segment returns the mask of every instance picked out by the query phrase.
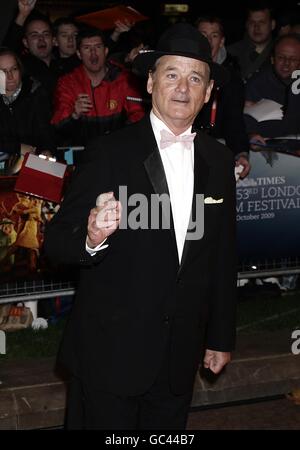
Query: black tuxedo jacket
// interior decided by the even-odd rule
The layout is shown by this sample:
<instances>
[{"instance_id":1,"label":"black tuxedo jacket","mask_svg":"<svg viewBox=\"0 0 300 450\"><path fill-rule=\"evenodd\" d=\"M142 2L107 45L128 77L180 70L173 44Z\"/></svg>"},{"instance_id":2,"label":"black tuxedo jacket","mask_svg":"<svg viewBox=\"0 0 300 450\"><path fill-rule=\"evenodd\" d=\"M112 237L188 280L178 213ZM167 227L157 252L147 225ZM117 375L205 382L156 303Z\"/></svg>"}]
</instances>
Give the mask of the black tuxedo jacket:
<instances>
[{"instance_id":1,"label":"black tuxedo jacket","mask_svg":"<svg viewBox=\"0 0 300 450\"><path fill-rule=\"evenodd\" d=\"M81 265L80 278L73 310L65 334L61 355L63 361L73 373L92 385L111 392L127 395L135 395L145 392L155 380L166 352L169 359L170 384L174 393L183 393L191 389L203 349L208 348L221 351L233 350L235 335L236 248L235 243L235 193L234 164L231 152L225 147L206 135L198 133L195 139L194 164L194 194L192 210L195 211L195 193L223 201L204 205L204 234L201 240L186 240L181 263L179 263L174 229L118 229L108 240L108 248L91 257L85 249L89 211L95 206L96 197L101 193L111 191L118 197L119 186L127 186L128 194L143 193L149 200L152 194L169 193L162 163L148 116L141 121L95 141L90 149L94 157L79 170L65 197L61 208L48 227L45 244L47 254L55 262Z\"/></svg>"}]
</instances>

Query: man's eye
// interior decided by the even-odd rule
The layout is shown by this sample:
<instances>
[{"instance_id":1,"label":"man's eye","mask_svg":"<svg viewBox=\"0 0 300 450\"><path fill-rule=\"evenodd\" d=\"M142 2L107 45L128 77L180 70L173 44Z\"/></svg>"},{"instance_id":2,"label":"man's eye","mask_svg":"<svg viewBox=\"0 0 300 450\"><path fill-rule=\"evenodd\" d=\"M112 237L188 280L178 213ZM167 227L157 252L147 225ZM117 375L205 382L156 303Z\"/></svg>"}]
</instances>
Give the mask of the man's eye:
<instances>
[{"instance_id":1,"label":"man's eye","mask_svg":"<svg viewBox=\"0 0 300 450\"><path fill-rule=\"evenodd\" d=\"M170 74L167 74L167 78L171 79L172 80L176 78L176 74L172 73L168 73Z\"/></svg>"},{"instance_id":2,"label":"man's eye","mask_svg":"<svg viewBox=\"0 0 300 450\"><path fill-rule=\"evenodd\" d=\"M200 83L201 81L201 79L200 78L196 76L192 76L191 79L192 82L196 83Z\"/></svg>"}]
</instances>

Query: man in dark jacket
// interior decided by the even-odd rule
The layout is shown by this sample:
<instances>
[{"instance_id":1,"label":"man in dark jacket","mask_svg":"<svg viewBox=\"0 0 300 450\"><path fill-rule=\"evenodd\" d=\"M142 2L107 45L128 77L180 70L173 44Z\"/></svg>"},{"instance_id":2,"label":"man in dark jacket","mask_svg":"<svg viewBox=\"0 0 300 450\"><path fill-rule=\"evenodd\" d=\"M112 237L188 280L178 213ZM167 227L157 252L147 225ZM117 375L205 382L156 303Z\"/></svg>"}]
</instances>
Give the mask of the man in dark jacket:
<instances>
[{"instance_id":1,"label":"man in dark jacket","mask_svg":"<svg viewBox=\"0 0 300 450\"><path fill-rule=\"evenodd\" d=\"M199 110L209 98L213 84L210 76L217 81L222 81L224 69L212 62L209 43L193 26L185 24L177 24L162 35L157 50L139 55L134 63L146 73L150 70L147 87L152 97L153 109L149 116L137 123L95 140L93 147L98 151L95 159L82 168L68 192L58 213L50 223L46 236L46 251L53 261L81 265L81 274L72 316L67 328L61 357L74 376L68 406L69 428L102 429L183 429L186 423L195 374L204 354L204 367L218 374L229 361L235 338L235 296L236 284L235 261L235 192L234 163L231 151L205 134L191 132L192 124ZM83 407L84 422L78 424L79 408ZM141 201L142 209L134 208ZM198 210L201 204L205 212ZM118 229L122 217L122 226Z\"/></svg>"},{"instance_id":2,"label":"man in dark jacket","mask_svg":"<svg viewBox=\"0 0 300 450\"><path fill-rule=\"evenodd\" d=\"M59 77L68 73L72 71L81 64L81 62L77 55L76 40L79 31L78 24L71 18L65 17L61 17L56 20L53 24L54 46L54 52L55 59L53 63L56 72Z\"/></svg>"},{"instance_id":3,"label":"man in dark jacket","mask_svg":"<svg viewBox=\"0 0 300 450\"><path fill-rule=\"evenodd\" d=\"M300 96L293 89L293 84L295 80L292 76L296 71L300 69L300 35L291 33L286 35L280 36L275 43L273 53L272 66L263 70L251 79L248 83L246 89L246 106L250 107L249 109L245 110L245 119L247 131L250 139L264 145L266 144L266 139L274 137L283 137L289 135L296 135L300 133L299 115L300 107ZM258 101L271 100L277 103L277 107L281 113L281 120L275 120L261 116L259 121L251 111L251 109Z\"/></svg>"},{"instance_id":4,"label":"man in dark jacket","mask_svg":"<svg viewBox=\"0 0 300 450\"><path fill-rule=\"evenodd\" d=\"M52 98L53 92L59 75L52 52L53 48L53 38L52 25L48 18L40 13L33 11L36 2L19 1L18 5L19 9L15 20L11 25L4 41L5 45L19 54L21 54L21 58L26 74L34 78L40 82L45 90L49 93L49 98Z\"/></svg>"},{"instance_id":5,"label":"man in dark jacket","mask_svg":"<svg viewBox=\"0 0 300 450\"><path fill-rule=\"evenodd\" d=\"M245 82L246 82L257 72L263 68L270 65L271 60L272 42L272 33L275 28L276 23L273 17L272 9L269 2L264 0L260 0L249 3L250 5L247 10L246 31L244 38L236 43L231 44L228 48L229 53L237 59L240 67L242 76Z\"/></svg>"},{"instance_id":6,"label":"man in dark jacket","mask_svg":"<svg viewBox=\"0 0 300 450\"><path fill-rule=\"evenodd\" d=\"M218 17L212 16L201 16L196 23L197 29L208 39L212 50L212 58L216 63L221 64L228 70L229 76L228 82L221 88L216 87L214 88L209 102L203 107L195 121L195 126L206 129L215 138L224 140L226 145L231 149L235 156L236 162L236 166L242 166L243 168L240 174L241 179L247 176L250 170L250 164L248 160L249 152L249 144L243 117L243 111L245 98L244 85L234 59L228 55L224 45L225 41L224 28L222 22Z\"/></svg>"},{"instance_id":7,"label":"man in dark jacket","mask_svg":"<svg viewBox=\"0 0 300 450\"><path fill-rule=\"evenodd\" d=\"M18 56L13 52L8 49L0 49L0 69L5 73L6 79L6 84L5 95L1 95L0 100L0 151L12 155L18 155L36 151L40 153L48 151L52 154L55 150L55 142L53 133L50 123L51 109L47 93L41 88L40 83L27 77L22 77L22 67Z\"/></svg>"}]
</instances>

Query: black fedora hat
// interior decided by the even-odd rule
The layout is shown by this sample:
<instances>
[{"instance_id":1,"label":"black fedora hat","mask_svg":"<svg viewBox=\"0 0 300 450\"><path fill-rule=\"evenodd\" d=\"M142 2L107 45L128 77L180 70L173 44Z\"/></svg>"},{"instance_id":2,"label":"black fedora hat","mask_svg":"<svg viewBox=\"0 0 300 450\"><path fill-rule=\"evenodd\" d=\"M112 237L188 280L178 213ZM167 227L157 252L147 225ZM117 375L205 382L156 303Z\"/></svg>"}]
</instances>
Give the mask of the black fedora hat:
<instances>
[{"instance_id":1,"label":"black fedora hat","mask_svg":"<svg viewBox=\"0 0 300 450\"><path fill-rule=\"evenodd\" d=\"M211 55L211 48L207 38L202 35L196 28L189 24L183 23L177 23L166 30L159 39L156 50L142 50L134 60L133 65L134 69L139 73L146 76L159 58L165 55L174 55L187 57L199 60L208 64L211 71L210 78L214 80L218 86L225 85L229 78L229 75L226 69L220 65L213 62Z\"/></svg>"}]
</instances>

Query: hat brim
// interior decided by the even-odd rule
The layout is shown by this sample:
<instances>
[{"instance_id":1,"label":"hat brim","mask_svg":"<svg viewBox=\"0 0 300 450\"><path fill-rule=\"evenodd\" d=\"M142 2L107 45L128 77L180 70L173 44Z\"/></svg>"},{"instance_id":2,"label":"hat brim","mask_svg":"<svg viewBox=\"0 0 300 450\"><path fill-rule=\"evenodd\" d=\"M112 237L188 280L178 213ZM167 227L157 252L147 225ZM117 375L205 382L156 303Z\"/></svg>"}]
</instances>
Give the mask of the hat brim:
<instances>
[{"instance_id":1,"label":"hat brim","mask_svg":"<svg viewBox=\"0 0 300 450\"><path fill-rule=\"evenodd\" d=\"M217 86L220 87L224 86L229 80L230 76L228 70L223 67L222 65L209 61L197 56L193 53L183 52L171 52L151 51L147 50L149 51L140 52L136 57L133 62L133 67L136 72L143 76L148 76L149 71L154 67L155 63L160 57L168 55L182 56L191 58L199 60L208 64L210 68L210 79L214 80Z\"/></svg>"}]
</instances>

